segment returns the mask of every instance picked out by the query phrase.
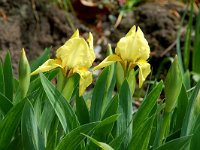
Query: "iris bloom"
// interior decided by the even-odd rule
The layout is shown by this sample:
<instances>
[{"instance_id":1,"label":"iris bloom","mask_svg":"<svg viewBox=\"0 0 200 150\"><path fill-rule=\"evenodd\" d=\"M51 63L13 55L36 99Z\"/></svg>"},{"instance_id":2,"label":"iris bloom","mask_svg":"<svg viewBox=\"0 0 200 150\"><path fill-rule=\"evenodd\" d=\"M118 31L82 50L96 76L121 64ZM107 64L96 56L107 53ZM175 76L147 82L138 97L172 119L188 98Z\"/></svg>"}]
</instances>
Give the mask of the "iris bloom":
<instances>
[{"instance_id":1,"label":"iris bloom","mask_svg":"<svg viewBox=\"0 0 200 150\"><path fill-rule=\"evenodd\" d=\"M45 72L53 69L58 67L62 68L63 72L65 76L69 77L75 73L77 73L80 75L79 88L79 95L82 95L87 87L92 83L92 73L88 70L92 65L93 61L95 60L95 56L93 48L93 37L91 33L89 33L89 36L86 42L83 38L79 37L79 31L77 30L72 36L64 45L57 49L56 54L56 59L50 59L48 60L36 70L30 74L32 75L37 74L40 72Z\"/></svg>"},{"instance_id":2,"label":"iris bloom","mask_svg":"<svg viewBox=\"0 0 200 150\"><path fill-rule=\"evenodd\" d=\"M96 70L105 67L114 63L115 62L120 62L125 72L130 69L132 69L136 66L140 67L139 68L139 87L141 87L146 78L150 72L150 65L151 64L147 63L147 59L149 58L150 50L147 40L144 38L144 34L143 33L139 27L133 26L130 30L126 35L125 37L121 38L117 44L117 46L115 49L115 54L110 55L106 58L97 66L93 69Z\"/></svg>"}]
</instances>

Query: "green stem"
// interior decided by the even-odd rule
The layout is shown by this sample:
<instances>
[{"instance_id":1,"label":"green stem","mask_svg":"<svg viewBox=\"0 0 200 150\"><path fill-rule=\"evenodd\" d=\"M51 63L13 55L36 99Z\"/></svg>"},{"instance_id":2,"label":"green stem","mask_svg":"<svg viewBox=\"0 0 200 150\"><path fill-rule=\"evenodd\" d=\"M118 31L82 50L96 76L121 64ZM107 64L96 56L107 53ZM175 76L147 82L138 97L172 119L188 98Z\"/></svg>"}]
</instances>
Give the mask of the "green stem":
<instances>
[{"instance_id":1,"label":"green stem","mask_svg":"<svg viewBox=\"0 0 200 150\"><path fill-rule=\"evenodd\" d=\"M70 76L72 77L68 77L66 81L62 91L62 95L64 96L67 101L70 101L74 90L75 85L74 84L74 76Z\"/></svg>"},{"instance_id":2,"label":"green stem","mask_svg":"<svg viewBox=\"0 0 200 150\"><path fill-rule=\"evenodd\" d=\"M57 83L56 86L59 91L62 92L65 81L65 78L61 69L60 68L57 79Z\"/></svg>"}]
</instances>

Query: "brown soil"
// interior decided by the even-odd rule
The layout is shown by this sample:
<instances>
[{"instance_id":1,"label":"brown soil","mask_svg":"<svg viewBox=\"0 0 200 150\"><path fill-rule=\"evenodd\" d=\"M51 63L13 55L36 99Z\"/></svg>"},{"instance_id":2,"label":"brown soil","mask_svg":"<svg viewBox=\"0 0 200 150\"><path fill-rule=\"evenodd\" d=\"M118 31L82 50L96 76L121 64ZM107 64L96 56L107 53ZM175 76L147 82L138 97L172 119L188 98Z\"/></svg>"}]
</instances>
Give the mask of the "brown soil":
<instances>
[{"instance_id":1,"label":"brown soil","mask_svg":"<svg viewBox=\"0 0 200 150\"><path fill-rule=\"evenodd\" d=\"M10 50L14 67L16 72L20 52L22 48L25 48L29 60L32 60L39 56L46 47L52 47L53 50L60 46L72 35L73 31L70 27L66 17L66 12L63 10L57 7L57 5L34 0L30 1L24 0L19 0L15 1L11 0L0 0L0 57L3 58L7 50ZM107 44L111 43L114 48L116 43L134 24L141 26L142 31L143 30L152 50L151 55L152 57L161 58L166 55L173 55L175 52L175 46L172 45L175 42L177 33L178 26L180 22L181 16L185 9L185 5L181 3L152 3L143 4L137 7L131 12L127 13L127 16L123 18L117 29L114 29L114 23L108 18L112 17L116 17L116 11L105 10L105 13L100 14L89 20L82 18L83 20L69 13L70 17L71 17L75 27L79 29L82 34L90 31L94 33L96 50L99 49L101 53L104 53L106 49ZM165 51L171 44L170 53L164 53ZM97 58L102 59L102 55L100 54Z\"/></svg>"}]
</instances>

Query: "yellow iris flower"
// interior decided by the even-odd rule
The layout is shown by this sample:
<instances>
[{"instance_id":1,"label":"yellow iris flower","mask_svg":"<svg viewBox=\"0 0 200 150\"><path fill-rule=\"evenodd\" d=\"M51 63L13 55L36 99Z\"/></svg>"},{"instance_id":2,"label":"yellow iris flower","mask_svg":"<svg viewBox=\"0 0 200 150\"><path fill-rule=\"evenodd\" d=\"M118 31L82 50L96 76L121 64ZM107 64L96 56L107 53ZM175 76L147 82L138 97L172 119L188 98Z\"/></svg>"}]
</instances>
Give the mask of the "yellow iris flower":
<instances>
[{"instance_id":1,"label":"yellow iris flower","mask_svg":"<svg viewBox=\"0 0 200 150\"><path fill-rule=\"evenodd\" d=\"M117 44L117 46L115 49L115 54L110 55L101 62L98 66L94 67L94 71L95 70L105 67L114 63L115 62L120 62L124 70L125 71L131 69L132 69L136 66L140 67L139 68L139 87L141 87L146 78L150 72L151 71L149 62L148 64L147 61L148 57L149 59L150 49L147 41L144 37L144 35L143 33L139 27L133 26L130 30L126 35L125 37L121 38Z\"/></svg>"},{"instance_id":2,"label":"yellow iris flower","mask_svg":"<svg viewBox=\"0 0 200 150\"><path fill-rule=\"evenodd\" d=\"M95 56L93 48L93 37L91 33L89 33L89 38L88 36L87 43L83 38L79 37L79 31L77 30L72 36L64 45L57 49L56 54L56 59L50 59L46 61L46 62L33 72L32 71L31 75L37 74L40 72L45 72L53 69L58 67L62 68L64 74L68 77L77 72L80 76L79 87L79 95L82 95L87 87L92 83L92 73L88 70L92 65L93 61L95 60Z\"/></svg>"}]
</instances>

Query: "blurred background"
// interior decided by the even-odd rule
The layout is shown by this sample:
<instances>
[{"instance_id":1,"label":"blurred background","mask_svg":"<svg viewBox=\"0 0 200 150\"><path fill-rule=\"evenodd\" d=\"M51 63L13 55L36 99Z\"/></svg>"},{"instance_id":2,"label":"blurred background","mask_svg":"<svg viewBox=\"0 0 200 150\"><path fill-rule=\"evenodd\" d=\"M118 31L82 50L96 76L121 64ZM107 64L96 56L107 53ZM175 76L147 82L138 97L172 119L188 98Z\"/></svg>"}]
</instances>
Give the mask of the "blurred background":
<instances>
[{"instance_id":1,"label":"blurred background","mask_svg":"<svg viewBox=\"0 0 200 150\"><path fill-rule=\"evenodd\" d=\"M30 61L41 55L45 48L49 48L53 56L57 48L64 44L70 37L77 28L79 30L82 36L87 37L88 32L92 32L94 37L94 45L97 58L95 63L99 63L105 56L108 43L110 43L114 49L116 44L120 38L124 36L133 25L138 25L142 30L149 43L151 50L151 58L149 60L153 67L153 74L159 78L162 78L162 74L168 69L169 65L163 62L176 54L177 44L177 37L179 38L180 48L183 51L187 33L188 23L191 27L190 42L189 52L192 52L194 36L192 28L196 23L196 19L199 12L199 1L169 0L0 0L0 55L1 60L9 49L11 53L14 69L16 70L18 63L20 53L22 48L24 48ZM161 63L163 66L159 67Z\"/></svg>"}]
</instances>

